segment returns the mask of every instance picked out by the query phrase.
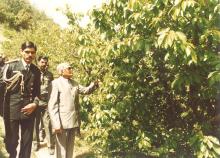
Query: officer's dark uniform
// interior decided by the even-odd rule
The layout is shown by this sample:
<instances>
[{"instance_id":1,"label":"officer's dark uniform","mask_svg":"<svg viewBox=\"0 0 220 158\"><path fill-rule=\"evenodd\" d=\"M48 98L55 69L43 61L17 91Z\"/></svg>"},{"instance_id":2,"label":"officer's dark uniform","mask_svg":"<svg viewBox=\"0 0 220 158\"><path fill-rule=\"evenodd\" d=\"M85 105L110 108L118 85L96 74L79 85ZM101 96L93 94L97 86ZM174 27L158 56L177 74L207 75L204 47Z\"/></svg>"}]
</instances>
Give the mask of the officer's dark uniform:
<instances>
[{"instance_id":1,"label":"officer's dark uniform","mask_svg":"<svg viewBox=\"0 0 220 158\"><path fill-rule=\"evenodd\" d=\"M21 60L17 60L8 64L5 69L3 76L3 80L11 78L19 72L21 74L15 85L10 89L6 92L4 108L4 117L6 132L5 142L6 148L10 155L10 158L16 158L17 153L16 149L18 144L19 136L19 125L21 128L20 149L19 158L30 158L31 150L33 135L34 120L35 116L35 112L29 115L26 115L20 111L22 108L30 103L35 103L37 106L39 102L40 88L40 71L34 64L30 64L30 69L26 71ZM22 85L22 81L24 81L23 83Z\"/></svg>"}]
</instances>

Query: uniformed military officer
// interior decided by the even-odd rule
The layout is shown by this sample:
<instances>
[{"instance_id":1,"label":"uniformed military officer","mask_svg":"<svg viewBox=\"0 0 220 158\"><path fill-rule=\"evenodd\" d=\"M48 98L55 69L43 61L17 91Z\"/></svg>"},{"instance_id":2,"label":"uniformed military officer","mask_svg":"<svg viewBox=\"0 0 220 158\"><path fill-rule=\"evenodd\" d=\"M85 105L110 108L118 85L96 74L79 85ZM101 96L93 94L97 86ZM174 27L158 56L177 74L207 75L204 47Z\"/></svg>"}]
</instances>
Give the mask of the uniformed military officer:
<instances>
[{"instance_id":1,"label":"uniformed military officer","mask_svg":"<svg viewBox=\"0 0 220 158\"><path fill-rule=\"evenodd\" d=\"M36 151L38 150L40 146L40 121L43 120L41 123L42 124L44 124L44 128L46 133L47 147L48 145L49 154L53 155L54 154L55 142L55 138L53 134L52 133L51 121L50 120L48 110L49 92L49 86L50 86L53 79L53 74L49 71L48 70L48 57L46 56L39 56L38 59L38 66L41 72L41 91L40 95L39 106L37 110L36 117L35 127L34 138L34 150Z\"/></svg>"},{"instance_id":2,"label":"uniformed military officer","mask_svg":"<svg viewBox=\"0 0 220 158\"><path fill-rule=\"evenodd\" d=\"M5 98L4 109L4 118L6 130L6 134L5 139L6 150L9 152L10 158L30 158L31 152L33 133L34 121L35 115L35 111L38 106L39 102L40 88L40 71L32 62L35 58L37 49L36 45L32 42L28 41L21 44L21 54L22 58L19 60L10 63L6 65L3 74L3 81L6 83L7 87ZM20 141L20 149L18 157L16 149L18 145L19 135L19 126L21 134Z\"/></svg>"}]
</instances>

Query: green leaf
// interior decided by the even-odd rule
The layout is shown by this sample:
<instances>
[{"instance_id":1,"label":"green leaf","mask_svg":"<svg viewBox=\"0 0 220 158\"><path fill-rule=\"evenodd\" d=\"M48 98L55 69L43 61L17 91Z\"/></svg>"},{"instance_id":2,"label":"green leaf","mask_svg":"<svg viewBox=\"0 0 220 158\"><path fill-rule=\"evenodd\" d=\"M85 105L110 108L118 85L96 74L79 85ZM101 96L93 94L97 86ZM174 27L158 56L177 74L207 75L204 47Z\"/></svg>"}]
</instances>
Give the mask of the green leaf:
<instances>
[{"instance_id":1,"label":"green leaf","mask_svg":"<svg viewBox=\"0 0 220 158\"><path fill-rule=\"evenodd\" d=\"M209 79L213 77L214 76L219 75L220 73L219 71L214 71L210 73L209 73L208 77Z\"/></svg>"},{"instance_id":2,"label":"green leaf","mask_svg":"<svg viewBox=\"0 0 220 158\"><path fill-rule=\"evenodd\" d=\"M214 13L216 13L220 12L220 4L217 4L219 5L215 6L214 11Z\"/></svg>"},{"instance_id":3,"label":"green leaf","mask_svg":"<svg viewBox=\"0 0 220 158\"><path fill-rule=\"evenodd\" d=\"M195 63L197 63L197 56L196 52L192 51L191 53L192 61Z\"/></svg>"},{"instance_id":4,"label":"green leaf","mask_svg":"<svg viewBox=\"0 0 220 158\"><path fill-rule=\"evenodd\" d=\"M171 54L167 53L166 54L164 58L165 61L167 61L170 55Z\"/></svg>"},{"instance_id":5,"label":"green leaf","mask_svg":"<svg viewBox=\"0 0 220 158\"><path fill-rule=\"evenodd\" d=\"M206 150L204 156L204 158L209 158L210 155L209 150Z\"/></svg>"},{"instance_id":6,"label":"green leaf","mask_svg":"<svg viewBox=\"0 0 220 158\"><path fill-rule=\"evenodd\" d=\"M200 149L201 152L203 153L207 150L206 145L202 143Z\"/></svg>"},{"instance_id":7,"label":"green leaf","mask_svg":"<svg viewBox=\"0 0 220 158\"><path fill-rule=\"evenodd\" d=\"M181 118L185 118L189 113L188 111L186 112L181 113Z\"/></svg>"},{"instance_id":8,"label":"green leaf","mask_svg":"<svg viewBox=\"0 0 220 158\"><path fill-rule=\"evenodd\" d=\"M173 88L177 88L180 89L182 82L182 77L181 79L180 74L177 74L175 77L174 81L171 83L171 87Z\"/></svg>"},{"instance_id":9,"label":"green leaf","mask_svg":"<svg viewBox=\"0 0 220 158\"><path fill-rule=\"evenodd\" d=\"M188 42L187 41L186 35L182 32L177 31L176 34L181 42L184 43Z\"/></svg>"},{"instance_id":10,"label":"green leaf","mask_svg":"<svg viewBox=\"0 0 220 158\"><path fill-rule=\"evenodd\" d=\"M213 149L220 157L220 146L215 144L213 144Z\"/></svg>"},{"instance_id":11,"label":"green leaf","mask_svg":"<svg viewBox=\"0 0 220 158\"><path fill-rule=\"evenodd\" d=\"M188 46L187 46L185 51L186 51L187 56L190 56L191 54L191 48Z\"/></svg>"},{"instance_id":12,"label":"green leaf","mask_svg":"<svg viewBox=\"0 0 220 158\"><path fill-rule=\"evenodd\" d=\"M208 76L209 81L210 85L214 85L213 84L220 81L220 72L218 71L213 71L215 72L211 72Z\"/></svg>"},{"instance_id":13,"label":"green leaf","mask_svg":"<svg viewBox=\"0 0 220 158\"><path fill-rule=\"evenodd\" d=\"M175 38L176 40L176 35L174 31L172 31L172 30L168 32L166 39L164 43L165 46L163 47L168 48L168 45L170 48L173 44Z\"/></svg>"},{"instance_id":14,"label":"green leaf","mask_svg":"<svg viewBox=\"0 0 220 158\"><path fill-rule=\"evenodd\" d=\"M207 141L207 145L209 148L210 150L213 146L213 143L209 140Z\"/></svg>"},{"instance_id":15,"label":"green leaf","mask_svg":"<svg viewBox=\"0 0 220 158\"><path fill-rule=\"evenodd\" d=\"M211 136L207 136L209 140L213 143L217 145L219 145L220 148L219 140L215 137Z\"/></svg>"}]
</instances>

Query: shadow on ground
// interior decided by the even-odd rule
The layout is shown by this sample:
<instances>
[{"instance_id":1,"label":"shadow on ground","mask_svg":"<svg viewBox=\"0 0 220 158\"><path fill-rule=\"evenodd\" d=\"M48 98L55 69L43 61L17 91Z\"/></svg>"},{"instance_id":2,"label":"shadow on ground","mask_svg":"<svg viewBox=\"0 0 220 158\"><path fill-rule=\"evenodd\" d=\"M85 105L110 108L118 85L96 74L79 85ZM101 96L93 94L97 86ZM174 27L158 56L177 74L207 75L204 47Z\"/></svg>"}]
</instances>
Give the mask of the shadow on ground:
<instances>
[{"instance_id":1,"label":"shadow on ground","mask_svg":"<svg viewBox=\"0 0 220 158\"><path fill-rule=\"evenodd\" d=\"M146 154L138 152L115 152L111 154L111 157L116 158L154 158L156 157L148 156Z\"/></svg>"},{"instance_id":2,"label":"shadow on ground","mask_svg":"<svg viewBox=\"0 0 220 158\"><path fill-rule=\"evenodd\" d=\"M90 152L86 152L79 154L74 157L76 158L97 158L97 157L94 153Z\"/></svg>"},{"instance_id":3,"label":"shadow on ground","mask_svg":"<svg viewBox=\"0 0 220 158\"><path fill-rule=\"evenodd\" d=\"M114 153L106 155L105 158L157 158L152 156L147 156L146 154L138 152L114 152ZM76 155L75 158L98 158L99 156L93 153L88 151L89 152L86 152Z\"/></svg>"}]
</instances>

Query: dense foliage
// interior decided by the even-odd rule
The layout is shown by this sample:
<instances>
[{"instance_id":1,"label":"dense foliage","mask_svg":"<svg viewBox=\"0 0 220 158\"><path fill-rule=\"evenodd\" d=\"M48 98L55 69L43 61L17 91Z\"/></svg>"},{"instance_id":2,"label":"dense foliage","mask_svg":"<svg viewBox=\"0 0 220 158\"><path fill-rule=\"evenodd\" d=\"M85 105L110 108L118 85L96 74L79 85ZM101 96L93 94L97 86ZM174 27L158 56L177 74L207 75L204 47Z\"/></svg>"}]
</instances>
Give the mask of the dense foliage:
<instances>
[{"instance_id":1,"label":"dense foliage","mask_svg":"<svg viewBox=\"0 0 220 158\"><path fill-rule=\"evenodd\" d=\"M29 4L26 0L1 0L0 3L0 23L3 23L9 26L9 27L18 31L22 29L28 29L36 23L38 19L43 17L42 13L40 13L37 11L32 7Z\"/></svg>"},{"instance_id":2,"label":"dense foliage","mask_svg":"<svg viewBox=\"0 0 220 158\"><path fill-rule=\"evenodd\" d=\"M131 150L138 151L143 151L149 154L154 154L159 156L188 157L198 156L199 157L218 157L219 151L217 135L217 127L210 124L209 120L216 115L217 108L215 99L217 88L213 81L217 81L218 77L214 73L218 68L219 60L217 56L220 35L219 28L219 6L218 1L204 1L160 0L156 1L144 0L132 0L128 1L122 0L119 1L113 0L108 4L105 5L100 9L92 11L93 24L100 35L95 37L88 33L79 39L82 45L79 52L82 56L81 63L91 67L91 73L101 78L103 82L97 97L95 97L95 106L92 110L90 117L91 122L89 126L92 130L90 137L97 145L101 146L110 151L127 151Z\"/></svg>"},{"instance_id":3,"label":"dense foliage","mask_svg":"<svg viewBox=\"0 0 220 158\"><path fill-rule=\"evenodd\" d=\"M204 1L200 0L112 0L101 8L92 11L90 16L93 22L86 28L80 28L77 22L77 16L67 11L72 28L68 30L62 30L47 19L42 19L28 29L22 29L18 32L8 31L7 36L11 39L4 43L5 52L10 56L15 56L20 44L23 40L30 39L37 43L40 55L46 53L50 58L50 64L53 71L57 63L67 60L76 67L76 77L86 84L95 79L100 79L100 87L94 95L82 97L82 117L85 130L89 131L86 138L100 148L99 152L138 151L157 157L219 157L220 153L219 138L219 123L214 124L210 121L218 114L217 100L219 76L219 59L218 55L220 34L219 29L219 22L220 6L217 0Z\"/></svg>"}]
</instances>

